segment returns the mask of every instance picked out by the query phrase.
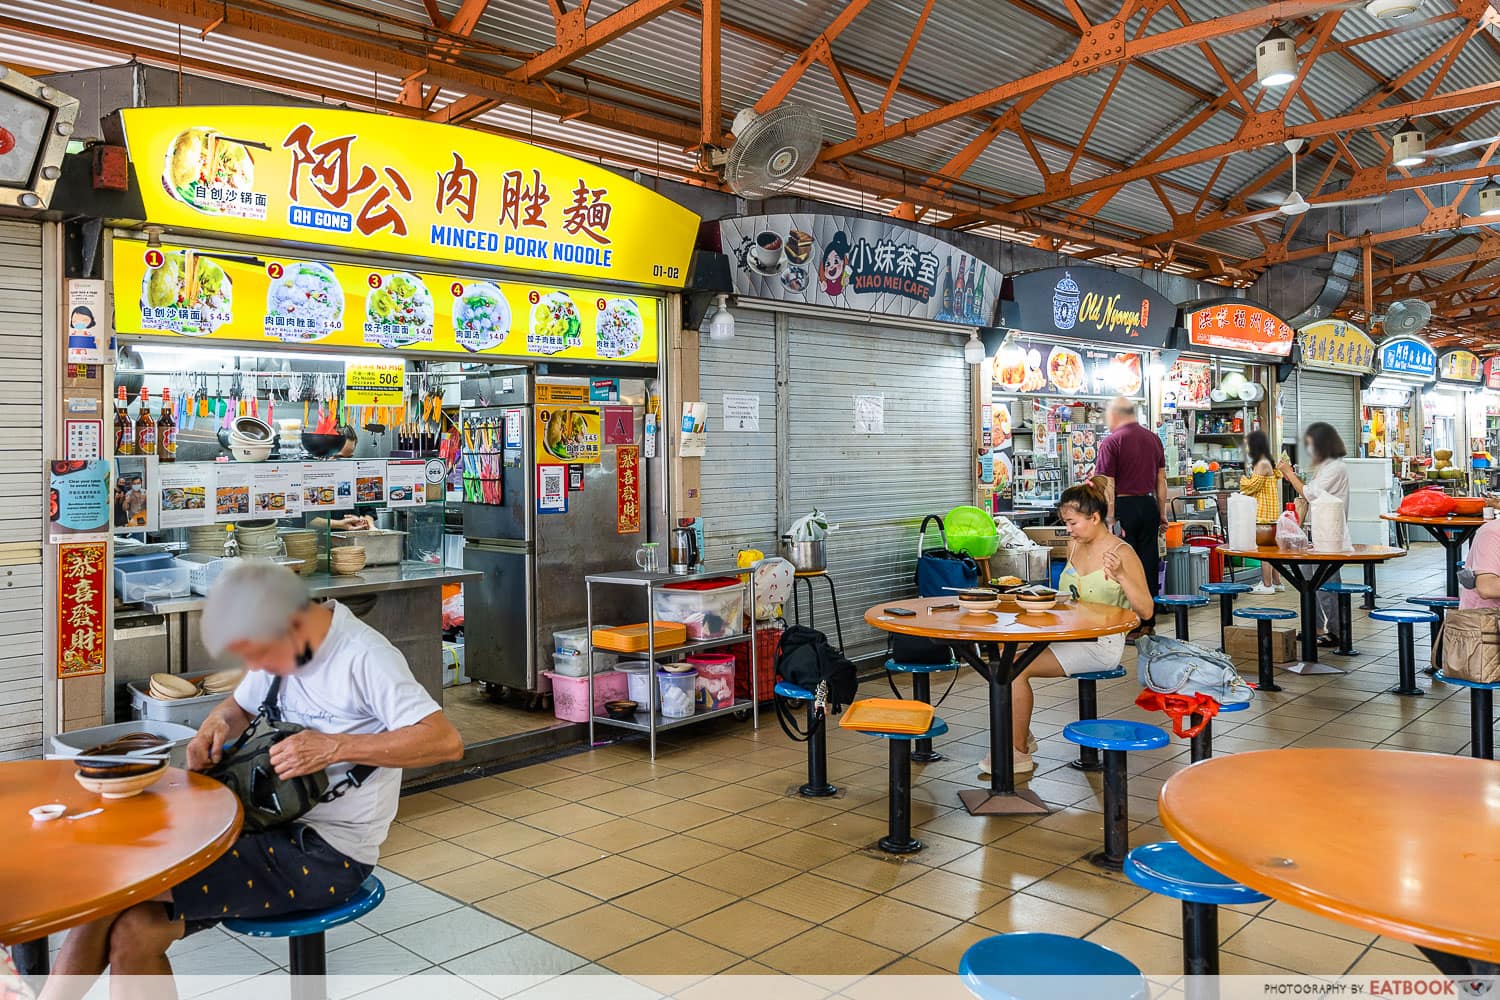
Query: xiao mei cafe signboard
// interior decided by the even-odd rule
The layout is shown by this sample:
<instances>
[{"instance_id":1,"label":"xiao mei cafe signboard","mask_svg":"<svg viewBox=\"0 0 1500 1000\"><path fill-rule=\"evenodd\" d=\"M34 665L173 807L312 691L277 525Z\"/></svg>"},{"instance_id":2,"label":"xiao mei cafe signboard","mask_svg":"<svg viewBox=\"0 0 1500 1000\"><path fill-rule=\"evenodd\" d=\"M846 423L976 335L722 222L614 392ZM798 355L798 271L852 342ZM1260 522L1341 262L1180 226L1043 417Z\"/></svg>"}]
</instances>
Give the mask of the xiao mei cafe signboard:
<instances>
[{"instance_id":1,"label":"xiao mei cafe signboard","mask_svg":"<svg viewBox=\"0 0 1500 1000\"><path fill-rule=\"evenodd\" d=\"M656 362L662 301L652 297L505 281L482 277L187 247L171 244L153 248L140 241L116 238L111 245L116 328L120 333L178 335L213 341L314 344L321 347L395 349L466 355Z\"/></svg>"},{"instance_id":2,"label":"xiao mei cafe signboard","mask_svg":"<svg viewBox=\"0 0 1500 1000\"><path fill-rule=\"evenodd\" d=\"M880 221L808 214L788 214L727 219L718 222L718 248L731 259L733 289L741 296L833 307L896 316L975 326L990 325L1000 288L1000 276L994 269L956 247L916 231Z\"/></svg>"},{"instance_id":3,"label":"xiao mei cafe signboard","mask_svg":"<svg viewBox=\"0 0 1500 1000\"><path fill-rule=\"evenodd\" d=\"M683 287L699 223L698 216L655 192L596 165L497 136L434 123L342 110L229 106L124 109L121 113L130 159L148 220L164 226L367 252L489 264L506 268L665 287Z\"/></svg>"},{"instance_id":4,"label":"xiao mei cafe signboard","mask_svg":"<svg viewBox=\"0 0 1500 1000\"><path fill-rule=\"evenodd\" d=\"M1086 267L1056 267L1014 274L1006 278L1001 306L1003 327L1021 332L1124 345L1141 348L1163 348L1175 324L1177 306L1141 282L1110 269Z\"/></svg>"}]
</instances>

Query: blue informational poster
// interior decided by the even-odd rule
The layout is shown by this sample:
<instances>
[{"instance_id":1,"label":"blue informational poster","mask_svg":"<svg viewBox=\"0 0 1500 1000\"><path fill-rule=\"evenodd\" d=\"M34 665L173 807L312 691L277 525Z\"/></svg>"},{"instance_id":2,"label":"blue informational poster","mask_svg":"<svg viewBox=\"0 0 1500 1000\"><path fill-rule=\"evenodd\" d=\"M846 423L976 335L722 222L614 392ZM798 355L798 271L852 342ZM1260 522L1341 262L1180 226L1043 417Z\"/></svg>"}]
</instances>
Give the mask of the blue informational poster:
<instances>
[{"instance_id":1,"label":"blue informational poster","mask_svg":"<svg viewBox=\"0 0 1500 1000\"><path fill-rule=\"evenodd\" d=\"M102 460L63 460L50 462L49 530L52 540L78 540L81 535L102 535L109 532L112 512L111 477L111 461Z\"/></svg>"}]
</instances>

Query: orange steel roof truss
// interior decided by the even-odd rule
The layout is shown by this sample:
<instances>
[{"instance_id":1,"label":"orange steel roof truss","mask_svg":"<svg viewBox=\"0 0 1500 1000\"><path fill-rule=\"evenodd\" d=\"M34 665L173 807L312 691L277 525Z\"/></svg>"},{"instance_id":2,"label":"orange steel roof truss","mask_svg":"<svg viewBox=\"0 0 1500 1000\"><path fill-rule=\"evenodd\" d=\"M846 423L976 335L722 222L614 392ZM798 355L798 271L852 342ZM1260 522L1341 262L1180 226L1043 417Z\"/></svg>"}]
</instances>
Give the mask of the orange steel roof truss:
<instances>
[{"instance_id":1,"label":"orange steel roof truss","mask_svg":"<svg viewBox=\"0 0 1500 1000\"><path fill-rule=\"evenodd\" d=\"M513 49L475 33L491 0L463 0L445 17L436 0L423 0L424 15L407 20L382 16L375 26L353 0L306 0L294 8L269 0L94 0L101 5L365 68L403 81L396 103L318 92L386 112L461 124L505 103L589 122L687 151L723 146L729 122L720 87L724 38L755 42L791 58L754 107L763 112L792 96L813 66L832 79L847 106L849 137L826 146L810 178L897 203L893 215L962 230L1000 225L1033 238L1035 245L1180 271L1205 280L1245 284L1273 265L1357 248L1381 264L1367 276L1376 311L1393 298L1418 295L1434 303L1436 320L1455 334L1500 339L1500 276L1488 273L1500 260L1500 238L1481 228L1443 241L1438 234L1490 221L1459 216L1459 204L1488 178L1497 143L1468 165L1421 174L1357 158L1350 139L1363 131L1389 149L1380 130L1411 116L1424 122L1430 147L1467 138L1463 130L1500 103L1500 79L1468 87L1444 87L1446 77L1470 45L1500 51L1492 29L1500 17L1485 0L1454 0L1395 23L1362 18L1363 33L1349 35L1349 5L1329 0L1280 0L1217 16L1193 18L1191 0L1122 0L1115 17L1094 23L1077 0L1006 0L1004 18L1033 18L1072 40L1072 51L1052 64L952 101L924 92L904 79L935 6L951 0L925 0L910 23L887 26L911 37L890 67L859 65L859 52L839 54L840 37L871 10L871 0L829 3L827 23L808 45L736 23L724 0L635 0L604 16L590 16L590 0L547 0L555 43L541 52ZM1246 203L1287 175L1286 156L1227 196L1210 194L1234 156L1303 138L1299 173L1308 203L1415 191L1427 218L1395 229L1297 239L1306 215L1278 225L1279 211ZM576 67L576 61L670 12L699 20L698 93L670 94ZM1198 108L1169 131L1146 122L1142 134L1160 137L1126 163L1089 146L1119 91L1128 66L1192 98ZM1300 73L1285 89L1256 88L1254 72L1231 73L1210 43L1224 38L1249 47L1274 23L1294 37ZM1097 106L1073 109L1084 127L1071 142L1033 108L1050 90L1092 73L1107 79ZM1007 191L964 179L971 167L1007 133L1023 149L1036 178L1028 191ZM957 121L979 131L935 170L905 163L881 147ZM1369 78L1369 88L1352 107L1324 112L1303 82L1326 59L1338 59ZM1394 75L1378 72L1368 58L1387 39L1437 26L1451 34ZM1101 212L1129 186L1150 190L1172 225L1160 230ZM1164 53L1200 57L1220 84L1213 93L1160 67ZM1238 226L1253 235L1258 250L1233 254L1204 240ZM1236 123L1232 138L1206 144L1192 138L1203 125L1225 117ZM1396 260L1384 247L1416 238L1434 238L1428 250ZM69 32L28 25L0 14L0 27L65 39ZM933 106L920 113L895 118L891 103L898 94ZM201 71L256 83L253 73L204 66ZM681 179L717 187L717 177L706 167ZM132 55L170 63L174 54L132 48ZM1182 172L1207 166L1210 180L1191 182ZM434 110L440 90L465 95ZM1360 290L1349 309L1363 312ZM1428 195L1445 184L1446 200Z\"/></svg>"}]
</instances>

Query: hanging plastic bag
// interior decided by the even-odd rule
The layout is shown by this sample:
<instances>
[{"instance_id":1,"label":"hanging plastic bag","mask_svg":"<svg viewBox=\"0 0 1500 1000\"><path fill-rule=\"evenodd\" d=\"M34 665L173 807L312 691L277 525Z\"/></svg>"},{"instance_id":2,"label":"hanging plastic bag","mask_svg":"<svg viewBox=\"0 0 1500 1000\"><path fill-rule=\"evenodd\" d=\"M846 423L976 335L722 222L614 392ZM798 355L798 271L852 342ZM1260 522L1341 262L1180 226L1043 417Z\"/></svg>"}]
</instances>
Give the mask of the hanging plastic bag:
<instances>
[{"instance_id":1,"label":"hanging plastic bag","mask_svg":"<svg viewBox=\"0 0 1500 1000\"><path fill-rule=\"evenodd\" d=\"M1256 531L1257 503L1255 499L1242 494L1233 494L1228 497L1228 546L1233 549L1251 549L1256 547Z\"/></svg>"},{"instance_id":2,"label":"hanging plastic bag","mask_svg":"<svg viewBox=\"0 0 1500 1000\"><path fill-rule=\"evenodd\" d=\"M1343 501L1337 497L1325 494L1309 502L1308 522L1312 548L1321 552L1348 551L1351 547Z\"/></svg>"},{"instance_id":3,"label":"hanging plastic bag","mask_svg":"<svg viewBox=\"0 0 1500 1000\"><path fill-rule=\"evenodd\" d=\"M1278 520L1276 530L1276 543L1279 549L1294 551L1306 550L1309 546L1308 538L1293 511L1284 511Z\"/></svg>"},{"instance_id":4,"label":"hanging plastic bag","mask_svg":"<svg viewBox=\"0 0 1500 1000\"><path fill-rule=\"evenodd\" d=\"M1205 728L1220 709L1220 705L1212 699L1202 694L1192 695L1166 694L1147 689L1142 691L1136 699L1137 706L1149 712L1161 711L1170 718L1174 733L1181 738L1192 738ZM1198 723L1189 725L1185 722L1193 715L1201 717Z\"/></svg>"},{"instance_id":5,"label":"hanging plastic bag","mask_svg":"<svg viewBox=\"0 0 1500 1000\"><path fill-rule=\"evenodd\" d=\"M1425 487L1410 494L1401 503L1397 511L1402 515L1426 517L1445 517L1453 513L1456 501L1439 487Z\"/></svg>"}]
</instances>

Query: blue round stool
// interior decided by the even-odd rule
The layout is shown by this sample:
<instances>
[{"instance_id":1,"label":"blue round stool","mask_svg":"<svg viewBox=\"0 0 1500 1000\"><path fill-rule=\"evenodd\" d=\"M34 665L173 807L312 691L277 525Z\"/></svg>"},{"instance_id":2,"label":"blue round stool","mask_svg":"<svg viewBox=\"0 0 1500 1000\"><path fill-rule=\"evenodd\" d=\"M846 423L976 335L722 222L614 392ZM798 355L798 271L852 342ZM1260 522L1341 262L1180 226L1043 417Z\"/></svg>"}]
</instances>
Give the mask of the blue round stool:
<instances>
[{"instance_id":1,"label":"blue round stool","mask_svg":"<svg viewBox=\"0 0 1500 1000\"><path fill-rule=\"evenodd\" d=\"M239 918L222 921L228 930L249 936L267 938L288 937L289 955L289 971L294 976L326 976L326 934L328 930L351 922L368 913L381 903L386 892L380 880L372 875L367 877L351 898L340 904L326 909L297 912L275 917L255 919Z\"/></svg>"},{"instance_id":2,"label":"blue round stool","mask_svg":"<svg viewBox=\"0 0 1500 1000\"><path fill-rule=\"evenodd\" d=\"M1296 619L1297 615L1294 611L1272 608L1248 608L1236 609L1233 613L1235 618L1255 621L1257 629L1258 690L1275 692L1282 690L1275 682L1272 643L1272 621Z\"/></svg>"},{"instance_id":3,"label":"blue round stool","mask_svg":"<svg viewBox=\"0 0 1500 1000\"><path fill-rule=\"evenodd\" d=\"M1438 596L1408 598L1407 603L1426 608L1439 616L1437 621L1430 624L1431 649L1429 665L1423 670L1430 675L1436 673L1442 666L1441 653L1442 649L1441 634L1446 611L1459 608L1459 601L1458 597Z\"/></svg>"},{"instance_id":4,"label":"blue round stool","mask_svg":"<svg viewBox=\"0 0 1500 1000\"><path fill-rule=\"evenodd\" d=\"M826 717L820 713L815 716L813 705L815 697L812 692L784 680L778 680L772 690L777 697L792 702L807 702L809 706L805 741L807 745L808 765L808 781L797 790L804 797L829 797L837 794L837 788L829 783L827 761ZM784 726L789 728L793 725L788 716L782 715L783 707L778 704L778 714Z\"/></svg>"},{"instance_id":5,"label":"blue round stool","mask_svg":"<svg viewBox=\"0 0 1500 1000\"><path fill-rule=\"evenodd\" d=\"M1113 669L1087 672L1071 675L1070 679L1078 682L1079 721L1092 720L1098 718L1097 703L1097 681L1115 679L1126 676L1125 667L1117 667ZM1069 762L1069 766L1077 770L1092 772L1102 771L1103 767L1098 750L1091 747L1080 746L1078 760Z\"/></svg>"},{"instance_id":6,"label":"blue round stool","mask_svg":"<svg viewBox=\"0 0 1500 1000\"><path fill-rule=\"evenodd\" d=\"M1339 617L1337 628L1339 647L1332 652L1342 656L1357 656L1359 652L1352 648L1352 594L1368 594L1372 588L1362 583L1348 583L1335 579L1324 584L1319 590L1336 594Z\"/></svg>"},{"instance_id":7,"label":"blue round stool","mask_svg":"<svg viewBox=\"0 0 1500 1000\"><path fill-rule=\"evenodd\" d=\"M923 843L911 836L911 776L912 744L914 740L930 740L947 732L949 727L942 719L934 717L927 731L920 736L866 730L864 734L888 740L889 746L888 809L888 833L878 841L879 848L886 853L899 855L913 853L922 849Z\"/></svg>"},{"instance_id":8,"label":"blue round stool","mask_svg":"<svg viewBox=\"0 0 1500 1000\"><path fill-rule=\"evenodd\" d=\"M1212 758L1212 720L1210 717L1199 732L1190 738L1190 762L1194 763ZM1243 711L1251 707L1248 701L1221 705L1218 710L1218 714L1223 714ZM1190 716L1191 724L1196 725L1202 718L1196 713Z\"/></svg>"},{"instance_id":9,"label":"blue round stool","mask_svg":"<svg viewBox=\"0 0 1500 1000\"><path fill-rule=\"evenodd\" d=\"M1149 724L1124 720L1098 719L1071 723L1064 728L1063 735L1070 742L1104 751L1104 850L1091 856L1089 861L1099 867L1114 871L1121 871L1128 847L1128 799L1126 757L1128 751L1156 749L1169 745L1169 736L1163 729Z\"/></svg>"},{"instance_id":10,"label":"blue round stool","mask_svg":"<svg viewBox=\"0 0 1500 1000\"><path fill-rule=\"evenodd\" d=\"M1155 605L1173 608L1176 638L1182 641L1189 641L1189 630L1188 613L1191 609L1208 605L1208 598L1197 594L1188 595L1161 595L1154 598Z\"/></svg>"},{"instance_id":11,"label":"blue round stool","mask_svg":"<svg viewBox=\"0 0 1500 1000\"><path fill-rule=\"evenodd\" d=\"M1493 692L1500 689L1500 683L1485 683L1449 677L1440 670L1435 675L1435 679L1443 683L1469 688L1471 723L1471 757L1494 760L1493 725Z\"/></svg>"},{"instance_id":12,"label":"blue round stool","mask_svg":"<svg viewBox=\"0 0 1500 1000\"><path fill-rule=\"evenodd\" d=\"M1405 696L1422 696L1425 692L1416 685L1414 661L1414 624L1430 624L1439 620L1439 616L1433 612L1402 608L1389 608L1370 611L1370 616L1373 620L1396 623L1398 630L1398 652L1399 682L1397 687L1390 689L1388 693Z\"/></svg>"},{"instance_id":13,"label":"blue round stool","mask_svg":"<svg viewBox=\"0 0 1500 1000\"><path fill-rule=\"evenodd\" d=\"M957 672L961 666L956 660L941 664L903 663L889 658L885 664L887 678L893 692L897 698L903 697L895 686L893 674L902 673L912 675L912 699L931 705L930 676L935 673L946 672ZM917 741L912 750L911 761L919 763L927 763L945 760L943 755L933 750L931 739L922 739Z\"/></svg>"},{"instance_id":14,"label":"blue round stool","mask_svg":"<svg viewBox=\"0 0 1500 1000\"><path fill-rule=\"evenodd\" d=\"M1232 612L1238 596L1251 590L1251 586L1247 584L1230 582L1202 584L1199 589L1202 593L1219 597L1220 603L1221 645L1218 651L1226 653L1224 631L1233 624Z\"/></svg>"},{"instance_id":15,"label":"blue round stool","mask_svg":"<svg viewBox=\"0 0 1500 1000\"><path fill-rule=\"evenodd\" d=\"M1141 846L1131 850L1125 862L1124 873L1134 883L1149 891L1182 901L1184 976L1215 976L1219 975L1218 906L1264 902L1268 897L1224 876L1189 854L1176 842L1166 841ZM1194 991L1191 982L1187 993L1192 996Z\"/></svg>"},{"instance_id":16,"label":"blue round stool","mask_svg":"<svg viewBox=\"0 0 1500 1000\"><path fill-rule=\"evenodd\" d=\"M1114 951L1096 943L1062 935L1032 932L1012 932L983 939L970 946L961 957L958 970L967 989L982 1000L1049 1000L1062 994L1062 984L1048 985L1043 977L1059 976L1110 977L1106 979L1083 979L1067 983L1066 996L1095 1000L1145 1000L1149 995L1144 977L1133 963Z\"/></svg>"}]
</instances>

